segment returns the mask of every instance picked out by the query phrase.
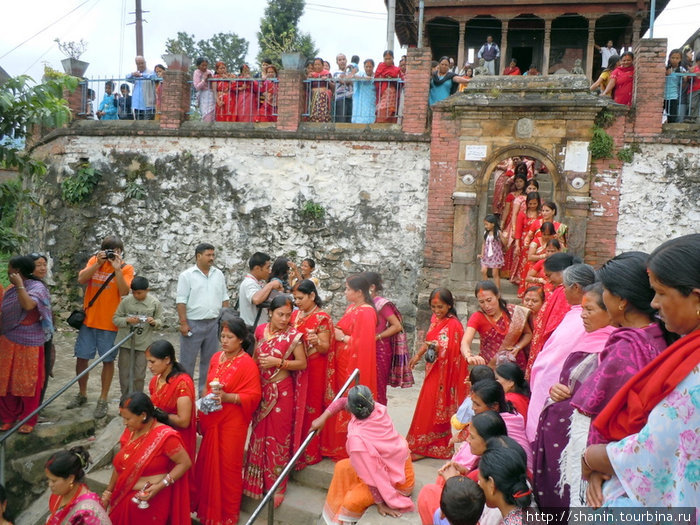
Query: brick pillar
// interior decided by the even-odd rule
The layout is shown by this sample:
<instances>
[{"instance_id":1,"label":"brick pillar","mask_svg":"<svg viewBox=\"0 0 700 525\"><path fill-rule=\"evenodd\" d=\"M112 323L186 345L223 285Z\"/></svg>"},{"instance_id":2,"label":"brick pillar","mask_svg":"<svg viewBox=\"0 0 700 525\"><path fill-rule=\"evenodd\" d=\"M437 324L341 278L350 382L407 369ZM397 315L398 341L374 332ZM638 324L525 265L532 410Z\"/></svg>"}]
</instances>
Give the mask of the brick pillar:
<instances>
[{"instance_id":1,"label":"brick pillar","mask_svg":"<svg viewBox=\"0 0 700 525\"><path fill-rule=\"evenodd\" d=\"M66 101L71 112L71 120L82 119L86 119L85 108L83 105L86 100L87 90L87 83L80 83L72 92L66 89L63 89L63 99Z\"/></svg>"},{"instance_id":2,"label":"brick pillar","mask_svg":"<svg viewBox=\"0 0 700 525\"><path fill-rule=\"evenodd\" d=\"M641 137L658 135L662 130L662 122L665 81L665 59L667 44L667 39L642 39L634 49L634 61L635 71L633 104L635 108L634 125L634 133Z\"/></svg>"},{"instance_id":3,"label":"brick pillar","mask_svg":"<svg viewBox=\"0 0 700 525\"><path fill-rule=\"evenodd\" d=\"M190 100L191 88L189 83L190 77L188 72L169 68L165 73L163 81L161 96L160 118L159 122L162 129L178 129L182 123L187 117L186 115L190 107Z\"/></svg>"},{"instance_id":4,"label":"brick pillar","mask_svg":"<svg viewBox=\"0 0 700 525\"><path fill-rule=\"evenodd\" d=\"M430 154L430 170L428 190L428 202L426 232L425 237L424 266L435 268L450 268L452 261L453 233L455 212L452 196L456 186L457 170L457 165L459 154L459 124L449 113L441 111L435 111L433 115ZM405 107L410 107L407 103Z\"/></svg>"},{"instance_id":5,"label":"brick pillar","mask_svg":"<svg viewBox=\"0 0 700 525\"><path fill-rule=\"evenodd\" d=\"M305 97L302 71L285 69L279 71L278 98L278 117L276 129L283 131L296 131L299 125L305 102Z\"/></svg>"},{"instance_id":6,"label":"brick pillar","mask_svg":"<svg viewBox=\"0 0 700 525\"><path fill-rule=\"evenodd\" d=\"M420 134L425 132L426 128L432 55L429 48L409 48L407 52L407 58L404 95L404 110L402 128L405 133Z\"/></svg>"}]
</instances>

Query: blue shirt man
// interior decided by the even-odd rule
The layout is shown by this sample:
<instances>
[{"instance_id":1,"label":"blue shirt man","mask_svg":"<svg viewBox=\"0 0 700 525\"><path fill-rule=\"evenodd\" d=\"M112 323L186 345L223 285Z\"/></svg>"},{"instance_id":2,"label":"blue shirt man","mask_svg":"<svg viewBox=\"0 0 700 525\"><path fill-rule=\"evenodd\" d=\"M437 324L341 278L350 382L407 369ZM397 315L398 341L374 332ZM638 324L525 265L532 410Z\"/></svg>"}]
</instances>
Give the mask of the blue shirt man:
<instances>
[{"instance_id":1,"label":"blue shirt man","mask_svg":"<svg viewBox=\"0 0 700 525\"><path fill-rule=\"evenodd\" d=\"M136 56L135 61L137 69L135 72L129 74L126 78L134 82L134 87L132 95L132 105L135 120L153 120L155 116L156 95L155 94L155 81L158 78L154 71L147 69L146 61L143 56Z\"/></svg>"}]
</instances>

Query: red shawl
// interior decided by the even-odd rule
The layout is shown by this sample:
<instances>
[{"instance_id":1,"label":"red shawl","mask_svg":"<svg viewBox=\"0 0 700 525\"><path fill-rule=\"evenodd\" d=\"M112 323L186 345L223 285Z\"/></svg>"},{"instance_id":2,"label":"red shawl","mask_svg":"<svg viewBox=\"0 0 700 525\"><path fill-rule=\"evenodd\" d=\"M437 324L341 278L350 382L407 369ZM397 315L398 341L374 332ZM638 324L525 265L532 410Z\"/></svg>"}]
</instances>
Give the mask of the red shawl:
<instances>
[{"instance_id":1,"label":"red shawl","mask_svg":"<svg viewBox=\"0 0 700 525\"><path fill-rule=\"evenodd\" d=\"M677 387L700 362L700 330L696 330L668 347L627 382L614 396L593 422L594 427L609 440L618 441L632 434L639 432L646 423L648 416L652 409Z\"/></svg>"},{"instance_id":2,"label":"red shawl","mask_svg":"<svg viewBox=\"0 0 700 525\"><path fill-rule=\"evenodd\" d=\"M535 323L526 372L526 379L529 379L530 372L537 356L544 344L553 332L559 325L571 307L566 300L563 284L555 288L547 299L536 319Z\"/></svg>"},{"instance_id":3,"label":"red shawl","mask_svg":"<svg viewBox=\"0 0 700 525\"><path fill-rule=\"evenodd\" d=\"M378 65L374 75L375 78L401 78L401 72L400 68L394 65L388 66L383 62ZM375 82L377 94L377 99L379 99L386 89L391 86L396 87L396 82Z\"/></svg>"}]
</instances>

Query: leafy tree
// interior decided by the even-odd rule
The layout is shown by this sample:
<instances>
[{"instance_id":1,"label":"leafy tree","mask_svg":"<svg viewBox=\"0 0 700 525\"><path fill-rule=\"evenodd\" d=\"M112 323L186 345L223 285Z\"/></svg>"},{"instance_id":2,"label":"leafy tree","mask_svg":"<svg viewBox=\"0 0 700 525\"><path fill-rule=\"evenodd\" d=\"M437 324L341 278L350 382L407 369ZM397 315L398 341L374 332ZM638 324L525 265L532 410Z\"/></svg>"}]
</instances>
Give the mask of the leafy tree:
<instances>
[{"instance_id":1,"label":"leafy tree","mask_svg":"<svg viewBox=\"0 0 700 525\"><path fill-rule=\"evenodd\" d=\"M0 165L9 168L17 168L19 172L31 175L42 175L47 171L44 163L31 158L23 147L25 142L31 139L34 132L39 126L59 127L69 122L71 118L71 113L67 103L63 98L63 89L72 91L77 88L79 80L74 77L64 75L48 80L42 84L34 85L31 78L25 75L12 78L0 86L0 140Z\"/></svg>"},{"instance_id":2,"label":"leafy tree","mask_svg":"<svg viewBox=\"0 0 700 525\"><path fill-rule=\"evenodd\" d=\"M61 75L34 86L31 77L23 76L11 78L0 86L0 167L12 169L17 169L19 175L33 176L46 174L47 167L42 161L31 158L24 146L42 126L56 128L68 123L71 118L71 112L63 96L63 89L71 91L77 88L79 79L65 75ZM0 184L0 252L9 252L17 250L24 237L14 230L16 215L20 206L27 203L35 204L28 191L22 188L21 178L18 177Z\"/></svg>"},{"instance_id":3,"label":"leafy tree","mask_svg":"<svg viewBox=\"0 0 700 525\"><path fill-rule=\"evenodd\" d=\"M194 70L194 60L201 56L206 57L212 67L215 61L221 60L225 62L230 71L234 71L245 62L245 58L248 52L249 45L248 41L232 32L215 34L210 39L195 41L195 35L184 32L178 32L175 39L167 39L165 45L166 53L180 53L185 54L193 59L192 70Z\"/></svg>"},{"instance_id":4,"label":"leafy tree","mask_svg":"<svg viewBox=\"0 0 700 525\"><path fill-rule=\"evenodd\" d=\"M303 14L306 0L269 0L264 16L261 20L260 30L257 34L260 50L257 58L259 63L264 58L268 58L279 65L281 61L280 56L282 52L291 51L299 52L308 58L314 57L318 52L314 42L309 34L299 32L298 27L299 20Z\"/></svg>"}]
</instances>

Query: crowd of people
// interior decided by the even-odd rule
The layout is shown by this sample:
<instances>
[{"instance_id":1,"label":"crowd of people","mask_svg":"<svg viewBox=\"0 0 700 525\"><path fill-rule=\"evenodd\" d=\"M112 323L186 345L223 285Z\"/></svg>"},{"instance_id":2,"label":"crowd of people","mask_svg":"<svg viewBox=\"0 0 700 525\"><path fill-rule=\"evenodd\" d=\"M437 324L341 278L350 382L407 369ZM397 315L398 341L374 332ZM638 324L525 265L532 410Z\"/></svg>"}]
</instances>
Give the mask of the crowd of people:
<instances>
[{"instance_id":1,"label":"crowd of people","mask_svg":"<svg viewBox=\"0 0 700 525\"><path fill-rule=\"evenodd\" d=\"M68 524L78 515L90 523L133 524L147 517L161 523L187 524L193 511L206 523L237 523L242 494L261 499L310 430L318 432L296 466L299 470L329 457L337 462L322 515L327 523L355 523L372 504L386 517L415 510L410 496L416 482L412 462L429 457L447 460L433 484L423 487L417 498L422 523L522 523L526 510L613 505L699 507L696 443L700 425L700 412L695 402L700 374L700 233L667 241L650 254L626 251L596 270L569 253L556 251L544 255L544 284L527 288L520 305L506 304L494 282L484 279L474 288L479 307L463 326L450 289L437 287L430 295L431 323L414 356L406 349L401 314L384 296L381 276L373 271L348 276L345 287L348 309L336 322L324 311L311 258L299 264L256 251L239 288L238 304L231 308L224 276L215 265L215 247L204 242L195 248L195 264L179 275L176 302L180 325L180 359L170 341L152 339L163 314L159 301L149 294L148 281L123 261L124 247L119 238L108 236L77 277L86 287L83 320L75 347L78 373L96 353L105 354L130 325L137 334L136 360L122 347L118 362L122 395L119 411L125 426L106 491L97 497L82 482L89 457L82 447L55 453L45 465L51 491L49 524ZM11 284L3 293L0 345L0 420L5 431L37 407L50 372L52 321L49 292L43 281L47 259L41 254L12 257L7 270ZM387 386L406 387L413 385L411 370L424 358L427 368L407 437L398 434L387 412ZM362 384L336 400L336 395L356 367ZM102 391L106 396L114 370L113 358L102 363ZM87 403L83 383L69 407ZM106 397L98 398L95 417L107 414ZM274 496L274 505L281 505L287 488L283 482ZM197 358L201 360L198 386L192 381ZM144 394L146 366L154 374ZM471 350L477 331L481 337L478 353ZM498 221L488 222L486 244ZM31 420L20 432L33 432Z\"/></svg>"}]
</instances>

